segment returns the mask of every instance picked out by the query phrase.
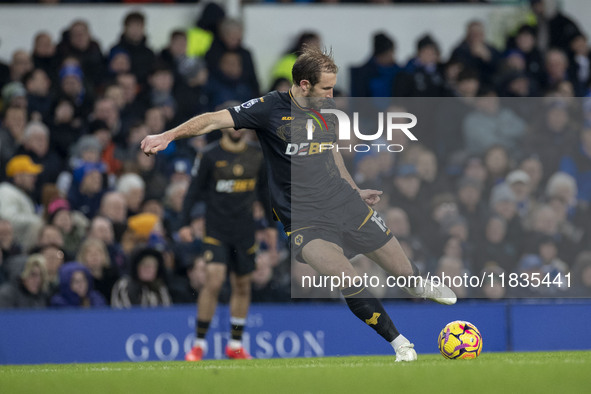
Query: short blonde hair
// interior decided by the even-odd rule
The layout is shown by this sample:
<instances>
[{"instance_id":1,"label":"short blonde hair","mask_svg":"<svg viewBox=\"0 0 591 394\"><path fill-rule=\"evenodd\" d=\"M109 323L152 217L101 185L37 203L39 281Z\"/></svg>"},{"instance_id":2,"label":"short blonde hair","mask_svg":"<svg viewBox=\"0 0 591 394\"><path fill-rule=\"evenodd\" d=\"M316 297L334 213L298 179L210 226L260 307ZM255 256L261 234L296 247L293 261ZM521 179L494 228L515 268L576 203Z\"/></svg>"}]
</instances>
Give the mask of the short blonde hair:
<instances>
[{"instance_id":1,"label":"short blonde hair","mask_svg":"<svg viewBox=\"0 0 591 394\"><path fill-rule=\"evenodd\" d=\"M46 265L46 261L45 257L41 254L31 254L27 259L24 267L21 273L20 278L24 280L31 275L33 268L39 268L41 274L42 280L42 290L46 291L48 287L48 275Z\"/></svg>"}]
</instances>

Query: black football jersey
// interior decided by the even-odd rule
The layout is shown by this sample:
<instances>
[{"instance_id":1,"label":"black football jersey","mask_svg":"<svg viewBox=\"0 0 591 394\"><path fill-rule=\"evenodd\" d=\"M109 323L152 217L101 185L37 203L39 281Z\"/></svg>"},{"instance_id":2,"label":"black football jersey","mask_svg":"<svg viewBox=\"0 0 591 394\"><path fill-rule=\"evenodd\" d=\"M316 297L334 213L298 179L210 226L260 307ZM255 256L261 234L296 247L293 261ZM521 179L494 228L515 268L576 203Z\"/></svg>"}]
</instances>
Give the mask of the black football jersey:
<instances>
[{"instance_id":1,"label":"black football jersey","mask_svg":"<svg viewBox=\"0 0 591 394\"><path fill-rule=\"evenodd\" d=\"M260 201L265 208L269 203L266 175L261 149L252 145L246 145L245 149L239 152L231 151L224 148L219 140L206 147L202 155L197 174L192 180L184 202L184 211L188 216L192 206L198 201L203 201L206 205L205 217L207 234L215 238L227 241L253 235L255 229L252 206L255 200ZM268 218L272 224L272 217L269 213Z\"/></svg>"},{"instance_id":2,"label":"black football jersey","mask_svg":"<svg viewBox=\"0 0 591 394\"><path fill-rule=\"evenodd\" d=\"M349 198L356 193L349 183L342 178L334 159L333 152L328 146L335 143L337 125L335 117L321 116L317 111L299 106L289 92L280 92L274 91L262 97L250 100L238 106L229 108L236 129L245 128L254 129L258 136L265 158L269 184L269 190L274 211L288 232L304 226L309 219L316 217L326 211L342 205ZM312 131L312 139L309 139L309 131Z\"/></svg>"}]
</instances>

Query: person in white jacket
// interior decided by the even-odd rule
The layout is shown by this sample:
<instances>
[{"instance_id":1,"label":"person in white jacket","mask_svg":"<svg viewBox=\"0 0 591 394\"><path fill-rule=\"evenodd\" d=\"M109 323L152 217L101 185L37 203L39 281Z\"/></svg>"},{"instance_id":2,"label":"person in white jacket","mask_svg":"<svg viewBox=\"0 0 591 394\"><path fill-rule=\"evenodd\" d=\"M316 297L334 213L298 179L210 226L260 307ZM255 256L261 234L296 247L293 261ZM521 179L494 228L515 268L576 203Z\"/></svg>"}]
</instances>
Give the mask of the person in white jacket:
<instances>
[{"instance_id":1,"label":"person in white jacket","mask_svg":"<svg viewBox=\"0 0 591 394\"><path fill-rule=\"evenodd\" d=\"M30 157L26 155L18 155L9 160L6 166L6 176L10 180L0 183L0 217L11 222L14 230L14 235L24 250L29 250L34 244L36 240L37 234L43 223L42 219L36 212L35 204L30 195L34 189L37 175L43 171L43 166L34 163Z\"/></svg>"}]
</instances>

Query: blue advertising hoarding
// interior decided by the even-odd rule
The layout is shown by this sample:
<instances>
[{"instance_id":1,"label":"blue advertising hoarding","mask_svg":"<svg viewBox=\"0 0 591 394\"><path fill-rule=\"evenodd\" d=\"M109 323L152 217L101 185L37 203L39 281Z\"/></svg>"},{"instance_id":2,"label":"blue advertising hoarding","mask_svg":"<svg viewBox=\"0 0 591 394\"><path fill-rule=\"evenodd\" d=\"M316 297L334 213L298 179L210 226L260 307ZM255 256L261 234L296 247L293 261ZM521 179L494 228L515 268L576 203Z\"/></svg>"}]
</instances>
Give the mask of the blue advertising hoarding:
<instances>
[{"instance_id":1,"label":"blue advertising hoarding","mask_svg":"<svg viewBox=\"0 0 591 394\"><path fill-rule=\"evenodd\" d=\"M178 306L169 308L120 310L100 309L85 311L76 310L0 311L0 364L20 364L163 360L182 360L186 351L191 347L195 329L195 306ZM453 320L467 320L475 324L483 335L484 351L572 349L591 349L591 340L585 335L569 336L591 323L591 302L574 302L530 304L515 302L495 302L473 301L447 306L421 302L395 302L385 303L386 308L400 331L413 342L418 353L437 353L437 336L445 324ZM295 303L253 305L249 315L244 340L246 349L256 358L309 357L352 355L394 354L390 345L354 316L343 303L322 304ZM229 333L229 312L227 306L220 306L211 325L205 359L224 359L224 351ZM555 336L553 342L545 339L557 324L569 328L565 335Z\"/></svg>"}]
</instances>

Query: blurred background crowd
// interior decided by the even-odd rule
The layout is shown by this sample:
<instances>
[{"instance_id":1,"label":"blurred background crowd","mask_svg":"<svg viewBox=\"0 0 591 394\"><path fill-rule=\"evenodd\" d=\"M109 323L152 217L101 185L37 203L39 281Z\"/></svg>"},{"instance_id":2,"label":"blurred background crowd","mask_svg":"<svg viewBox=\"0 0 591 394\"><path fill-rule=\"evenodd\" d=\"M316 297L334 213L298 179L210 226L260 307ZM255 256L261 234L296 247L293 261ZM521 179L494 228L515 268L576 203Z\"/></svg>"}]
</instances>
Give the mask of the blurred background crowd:
<instances>
[{"instance_id":1,"label":"blurred background crowd","mask_svg":"<svg viewBox=\"0 0 591 394\"><path fill-rule=\"evenodd\" d=\"M156 157L139 152L139 143L146 135L159 133L203 112L226 107L228 101L244 101L272 90L287 90L291 83L291 67L303 45L327 45L315 31L302 31L296 42L285 42L286 53L275 64L271 86L261 86L252 53L242 45L243 27L240 21L228 18L220 4L207 4L195 26L172 32L167 48L157 53L150 46L144 15L140 11L126 14L117 45L103 49L92 36L92 20L77 19L65 27L58 43L41 29L31 40L32 48L15 51L7 65L0 63L1 118L0 139L0 307L97 306L129 307L133 305L152 306L194 302L205 277L205 261L201 253L206 205L198 203L183 215L183 202L191 177L198 169L200 153L219 133L176 142ZM391 108L415 111L427 125L418 142L394 141L405 147L401 153L342 151L351 174L360 187L384 190L378 210L409 256L422 270L451 275L521 273L550 279L548 285L532 288L490 286L456 289L461 297L548 296L591 296L591 50L576 18L557 11L549 16L542 0L531 0L529 17L507 37L504 49L489 44L482 21L471 21L448 59L441 56L437 37L425 35L416 42L416 54L410 59L396 58L397 41L405 39L375 31L372 56L350 70L349 89L335 92L336 97L403 97ZM275 250L268 250L261 230L256 270L253 275L253 302L290 301L290 280L300 284L302 275L315 275L307 265L291 264L285 238ZM364 256L354 260L360 271L382 276ZM308 288L302 296L324 297L322 290ZM379 296L397 296L394 289L384 289ZM189 229L191 237L179 236L180 229ZM571 273L569 287L563 275Z\"/></svg>"}]
</instances>

